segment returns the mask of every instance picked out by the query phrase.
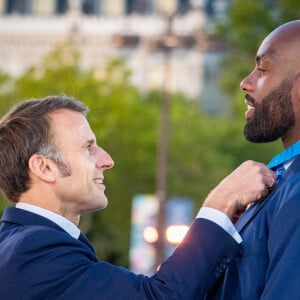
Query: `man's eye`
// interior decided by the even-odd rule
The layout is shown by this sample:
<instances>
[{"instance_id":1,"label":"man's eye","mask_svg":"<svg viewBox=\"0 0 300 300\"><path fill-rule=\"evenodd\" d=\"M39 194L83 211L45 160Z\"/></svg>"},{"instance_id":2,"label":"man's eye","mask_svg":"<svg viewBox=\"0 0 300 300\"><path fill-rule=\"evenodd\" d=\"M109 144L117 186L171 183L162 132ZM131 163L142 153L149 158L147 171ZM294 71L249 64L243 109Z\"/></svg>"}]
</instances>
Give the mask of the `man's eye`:
<instances>
[{"instance_id":1,"label":"man's eye","mask_svg":"<svg viewBox=\"0 0 300 300\"><path fill-rule=\"evenodd\" d=\"M266 70L262 68L257 68L258 76L260 77L265 76Z\"/></svg>"}]
</instances>

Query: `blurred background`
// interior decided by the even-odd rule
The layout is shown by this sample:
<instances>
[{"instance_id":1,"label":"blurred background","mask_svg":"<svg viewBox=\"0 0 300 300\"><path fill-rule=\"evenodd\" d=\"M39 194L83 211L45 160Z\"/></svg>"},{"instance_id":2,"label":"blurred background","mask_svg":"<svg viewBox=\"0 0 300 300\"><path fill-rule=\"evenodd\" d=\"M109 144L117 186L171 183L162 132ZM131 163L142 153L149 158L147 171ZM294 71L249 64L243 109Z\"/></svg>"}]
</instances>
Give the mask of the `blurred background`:
<instances>
[{"instance_id":1,"label":"blurred background","mask_svg":"<svg viewBox=\"0 0 300 300\"><path fill-rule=\"evenodd\" d=\"M110 205L103 211L82 217L80 227L90 238L100 259L128 267L137 272L152 273L163 258L171 253L200 207L208 192L225 176L246 159L252 159L267 163L281 148L280 141L257 146L244 141L243 132L245 107L243 94L239 89L239 83L254 66L257 48L264 37L273 29L284 22L299 18L300 2L295 0L130 0L0 0L0 112L2 116L10 106L27 98L36 98L54 94L67 94L87 103L91 109L88 119L97 136L98 144L111 154L115 162L115 167L105 173L106 191ZM0 200L0 211L9 203L4 199Z\"/></svg>"}]
</instances>

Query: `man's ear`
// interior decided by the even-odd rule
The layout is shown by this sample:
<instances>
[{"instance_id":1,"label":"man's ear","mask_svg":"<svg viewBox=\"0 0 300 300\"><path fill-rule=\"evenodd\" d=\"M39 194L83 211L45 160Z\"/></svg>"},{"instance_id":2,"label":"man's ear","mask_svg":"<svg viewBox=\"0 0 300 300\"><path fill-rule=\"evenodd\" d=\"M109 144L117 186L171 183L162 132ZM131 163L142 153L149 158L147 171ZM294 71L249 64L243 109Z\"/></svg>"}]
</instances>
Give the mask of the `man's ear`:
<instances>
[{"instance_id":1,"label":"man's ear","mask_svg":"<svg viewBox=\"0 0 300 300\"><path fill-rule=\"evenodd\" d=\"M35 176L39 178L44 181L51 182L55 181L56 175L56 166L54 162L50 159L42 155L37 154L33 154L29 159L28 165L29 169L30 172Z\"/></svg>"}]
</instances>

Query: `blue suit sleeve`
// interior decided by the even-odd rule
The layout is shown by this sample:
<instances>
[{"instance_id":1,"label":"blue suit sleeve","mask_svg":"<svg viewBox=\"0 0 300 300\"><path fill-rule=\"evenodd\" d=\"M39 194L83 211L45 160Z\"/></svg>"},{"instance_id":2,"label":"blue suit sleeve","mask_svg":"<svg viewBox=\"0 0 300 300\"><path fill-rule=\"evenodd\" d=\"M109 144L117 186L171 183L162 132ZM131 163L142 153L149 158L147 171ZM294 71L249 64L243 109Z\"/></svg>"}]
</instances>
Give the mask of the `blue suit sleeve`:
<instances>
[{"instance_id":1,"label":"blue suit sleeve","mask_svg":"<svg viewBox=\"0 0 300 300\"><path fill-rule=\"evenodd\" d=\"M23 282L14 293L20 293L24 299L51 299L64 299L73 300L86 299L90 300L99 299L127 300L158 299L176 299L193 300L204 296L206 292L223 272L239 250L239 246L232 237L220 227L209 220L201 219L196 219L192 225L182 244L176 249L172 256L164 262L158 272L151 277L135 274L124 268L115 266L98 260L94 253L83 243L70 237L66 238L66 233L59 233L55 230L44 230L36 229L18 241L17 251L13 253L18 266L10 272L17 272L16 281Z\"/></svg>"},{"instance_id":2,"label":"blue suit sleeve","mask_svg":"<svg viewBox=\"0 0 300 300\"><path fill-rule=\"evenodd\" d=\"M172 256L163 263L159 271L151 277L147 277L142 275L136 275L123 268L116 267L103 262L91 263L87 262L85 271L77 281L70 285L69 290L66 291L63 297L65 299L75 295L80 299L84 298L91 299L98 299L104 295L106 299L178 299L193 300L204 295L207 290L223 272L234 256L239 249L238 245L231 236L227 234L224 230L210 221L200 219L196 219L181 246L179 246Z\"/></svg>"}]
</instances>

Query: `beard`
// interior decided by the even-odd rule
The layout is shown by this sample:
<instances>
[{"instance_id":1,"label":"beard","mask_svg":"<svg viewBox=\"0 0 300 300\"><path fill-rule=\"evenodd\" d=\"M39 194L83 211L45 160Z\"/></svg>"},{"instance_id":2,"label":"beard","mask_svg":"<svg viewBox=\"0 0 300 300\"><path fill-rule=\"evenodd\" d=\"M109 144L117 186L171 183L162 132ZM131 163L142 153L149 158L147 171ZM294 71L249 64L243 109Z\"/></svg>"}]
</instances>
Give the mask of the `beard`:
<instances>
[{"instance_id":1,"label":"beard","mask_svg":"<svg viewBox=\"0 0 300 300\"><path fill-rule=\"evenodd\" d=\"M244 136L248 141L256 143L271 142L283 137L286 133L295 123L295 117L293 109L292 98L291 92L293 87L294 81L286 78L278 87L271 92L262 100L261 104L258 104L256 100L247 94L245 99L255 106L255 110L252 118L248 120L244 128Z\"/></svg>"}]
</instances>

